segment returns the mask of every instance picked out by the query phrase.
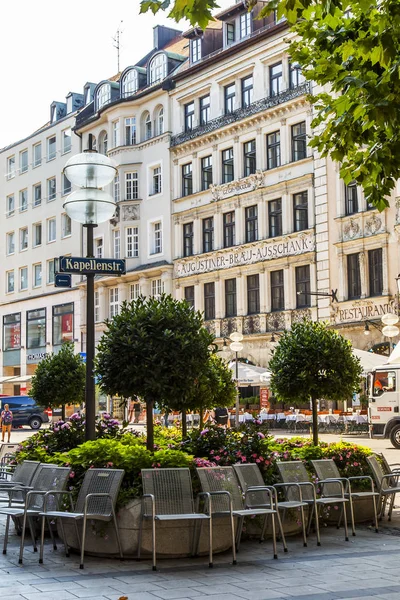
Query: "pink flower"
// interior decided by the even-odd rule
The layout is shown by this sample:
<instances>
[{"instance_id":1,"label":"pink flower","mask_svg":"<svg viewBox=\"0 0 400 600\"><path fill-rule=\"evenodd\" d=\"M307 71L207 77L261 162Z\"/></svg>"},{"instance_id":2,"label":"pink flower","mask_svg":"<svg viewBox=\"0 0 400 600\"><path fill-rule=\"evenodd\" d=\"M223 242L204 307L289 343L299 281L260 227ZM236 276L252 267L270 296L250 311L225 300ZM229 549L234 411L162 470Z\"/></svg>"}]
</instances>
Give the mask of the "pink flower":
<instances>
[{"instance_id":1,"label":"pink flower","mask_svg":"<svg viewBox=\"0 0 400 600\"><path fill-rule=\"evenodd\" d=\"M70 478L74 478L75 477L75 473L72 471L69 476Z\"/></svg>"},{"instance_id":2,"label":"pink flower","mask_svg":"<svg viewBox=\"0 0 400 600\"><path fill-rule=\"evenodd\" d=\"M216 456L213 458L217 461L220 461L221 459L221 457L217 455L218 456Z\"/></svg>"},{"instance_id":3,"label":"pink flower","mask_svg":"<svg viewBox=\"0 0 400 600\"><path fill-rule=\"evenodd\" d=\"M359 463L358 462L354 462L353 465L354 467L358 467L359 465Z\"/></svg>"},{"instance_id":4,"label":"pink flower","mask_svg":"<svg viewBox=\"0 0 400 600\"><path fill-rule=\"evenodd\" d=\"M351 453L349 453L351 452L347 453L347 458L350 458L351 457Z\"/></svg>"},{"instance_id":5,"label":"pink flower","mask_svg":"<svg viewBox=\"0 0 400 600\"><path fill-rule=\"evenodd\" d=\"M258 455L255 453L254 452L251 456L254 458L257 458Z\"/></svg>"},{"instance_id":6,"label":"pink flower","mask_svg":"<svg viewBox=\"0 0 400 600\"><path fill-rule=\"evenodd\" d=\"M206 435L209 431L208 429L205 429L201 431L200 434L202 436Z\"/></svg>"},{"instance_id":7,"label":"pink flower","mask_svg":"<svg viewBox=\"0 0 400 600\"><path fill-rule=\"evenodd\" d=\"M245 456L242 456L241 459L242 462L247 462L247 460Z\"/></svg>"},{"instance_id":8,"label":"pink flower","mask_svg":"<svg viewBox=\"0 0 400 600\"><path fill-rule=\"evenodd\" d=\"M260 459L257 458L255 462L258 463L262 462L260 460Z\"/></svg>"},{"instance_id":9,"label":"pink flower","mask_svg":"<svg viewBox=\"0 0 400 600\"><path fill-rule=\"evenodd\" d=\"M264 439L265 437L266 436L262 433L261 432L257 432L257 436L261 439Z\"/></svg>"}]
</instances>

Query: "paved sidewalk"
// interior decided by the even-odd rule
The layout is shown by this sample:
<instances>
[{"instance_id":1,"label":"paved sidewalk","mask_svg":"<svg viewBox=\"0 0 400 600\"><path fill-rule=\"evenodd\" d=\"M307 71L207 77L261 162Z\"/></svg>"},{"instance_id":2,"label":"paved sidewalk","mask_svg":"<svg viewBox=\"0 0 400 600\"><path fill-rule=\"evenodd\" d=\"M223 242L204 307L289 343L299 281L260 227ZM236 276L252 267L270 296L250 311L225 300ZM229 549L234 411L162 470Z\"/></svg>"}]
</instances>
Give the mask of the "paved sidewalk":
<instances>
[{"instance_id":1,"label":"paved sidewalk","mask_svg":"<svg viewBox=\"0 0 400 600\"><path fill-rule=\"evenodd\" d=\"M268 541L261 545L256 540L242 543L237 566L232 567L230 553L215 556L215 569L208 569L207 558L159 561L159 572L152 572L150 561L114 560L86 557L85 570L79 570L79 559L75 554L66 559L61 546L54 552L50 543L46 543L44 566L38 564L38 555L27 545L22 566L18 565L19 537L11 534L7 556L0 555L0 600L72 600L76 599L117 600L124 596L130 600L158 600L204 598L212 600L271 600L275 599L328 600L350 599L355 600L400 600L400 530L384 529L381 534L359 527L356 537L346 543L343 538L343 531L332 528L322 530L322 547L317 548L315 536L311 536L308 548L303 548L300 537L288 538L289 554L279 551L279 560L272 560L272 544ZM0 516L0 544L3 540L4 520Z\"/></svg>"}]
</instances>

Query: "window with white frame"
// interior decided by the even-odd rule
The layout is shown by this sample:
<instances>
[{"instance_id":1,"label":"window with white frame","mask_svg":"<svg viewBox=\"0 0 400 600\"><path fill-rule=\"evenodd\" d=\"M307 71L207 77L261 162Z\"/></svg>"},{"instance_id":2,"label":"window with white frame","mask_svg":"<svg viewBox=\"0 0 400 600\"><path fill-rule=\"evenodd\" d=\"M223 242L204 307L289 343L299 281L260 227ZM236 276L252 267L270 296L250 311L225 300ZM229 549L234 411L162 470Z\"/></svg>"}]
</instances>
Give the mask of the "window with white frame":
<instances>
[{"instance_id":1,"label":"window with white frame","mask_svg":"<svg viewBox=\"0 0 400 600\"><path fill-rule=\"evenodd\" d=\"M28 249L28 229L29 228L25 227L19 230L20 238L20 251L23 251Z\"/></svg>"},{"instance_id":2,"label":"window with white frame","mask_svg":"<svg viewBox=\"0 0 400 600\"><path fill-rule=\"evenodd\" d=\"M147 113L144 123L145 135L145 140L149 140L152 136L152 128L151 117L149 113Z\"/></svg>"},{"instance_id":3,"label":"window with white frame","mask_svg":"<svg viewBox=\"0 0 400 600\"><path fill-rule=\"evenodd\" d=\"M54 242L56 239L56 218L54 217L47 220L47 242Z\"/></svg>"},{"instance_id":4,"label":"window with white frame","mask_svg":"<svg viewBox=\"0 0 400 600\"><path fill-rule=\"evenodd\" d=\"M130 285L130 299L131 301L136 300L140 297L141 294L140 285L139 283L134 283Z\"/></svg>"},{"instance_id":5,"label":"window with white frame","mask_svg":"<svg viewBox=\"0 0 400 600\"><path fill-rule=\"evenodd\" d=\"M65 195L70 193L72 188L71 183L65 174L63 172L62 177L62 194Z\"/></svg>"},{"instance_id":6,"label":"window with white frame","mask_svg":"<svg viewBox=\"0 0 400 600\"><path fill-rule=\"evenodd\" d=\"M47 180L47 202L55 201L56 197L56 179L57 178L53 177Z\"/></svg>"},{"instance_id":7,"label":"window with white frame","mask_svg":"<svg viewBox=\"0 0 400 600\"><path fill-rule=\"evenodd\" d=\"M126 257L128 258L139 257L139 231L138 227L126 227Z\"/></svg>"},{"instance_id":8,"label":"window with white frame","mask_svg":"<svg viewBox=\"0 0 400 600\"><path fill-rule=\"evenodd\" d=\"M123 79L122 84L122 94L124 98L135 93L138 89L138 73L134 68L126 73Z\"/></svg>"},{"instance_id":9,"label":"window with white frame","mask_svg":"<svg viewBox=\"0 0 400 600\"><path fill-rule=\"evenodd\" d=\"M125 174L125 200L131 200L138 199L138 172L129 172Z\"/></svg>"},{"instance_id":10,"label":"window with white frame","mask_svg":"<svg viewBox=\"0 0 400 600\"><path fill-rule=\"evenodd\" d=\"M151 295L156 298L161 296L164 291L164 284L161 278L150 281L152 282L151 283Z\"/></svg>"},{"instance_id":11,"label":"window with white frame","mask_svg":"<svg viewBox=\"0 0 400 600\"><path fill-rule=\"evenodd\" d=\"M41 286L42 282L42 267L41 262L37 264L33 265L33 287L37 287Z\"/></svg>"},{"instance_id":12,"label":"window with white frame","mask_svg":"<svg viewBox=\"0 0 400 600\"><path fill-rule=\"evenodd\" d=\"M103 258L103 238L97 238L94 240L95 246L95 257L98 258Z\"/></svg>"},{"instance_id":13,"label":"window with white frame","mask_svg":"<svg viewBox=\"0 0 400 600\"><path fill-rule=\"evenodd\" d=\"M241 39L242 39L251 33L251 13L247 12L241 15L240 16L240 35Z\"/></svg>"},{"instance_id":14,"label":"window with white frame","mask_svg":"<svg viewBox=\"0 0 400 600\"><path fill-rule=\"evenodd\" d=\"M42 223L35 223L33 226L33 246L36 247L41 245L42 243Z\"/></svg>"},{"instance_id":15,"label":"window with white frame","mask_svg":"<svg viewBox=\"0 0 400 600\"><path fill-rule=\"evenodd\" d=\"M121 252L121 248L120 231L119 229L115 229L117 230L113 230L112 234L113 244L113 257L116 259L120 259Z\"/></svg>"},{"instance_id":16,"label":"window with white frame","mask_svg":"<svg viewBox=\"0 0 400 600\"><path fill-rule=\"evenodd\" d=\"M10 255L15 253L15 232L8 232L6 236L6 249L7 255Z\"/></svg>"},{"instance_id":17,"label":"window with white frame","mask_svg":"<svg viewBox=\"0 0 400 600\"><path fill-rule=\"evenodd\" d=\"M126 118L125 119L125 145L135 145L136 143L136 118L134 117L128 117Z\"/></svg>"},{"instance_id":18,"label":"window with white frame","mask_svg":"<svg viewBox=\"0 0 400 600\"><path fill-rule=\"evenodd\" d=\"M38 143L33 146L33 166L34 168L40 166L42 162L42 143Z\"/></svg>"},{"instance_id":19,"label":"window with white frame","mask_svg":"<svg viewBox=\"0 0 400 600\"><path fill-rule=\"evenodd\" d=\"M63 213L61 216L62 226L62 237L64 238L70 236L71 236L72 230L72 224L71 219L67 214Z\"/></svg>"},{"instance_id":20,"label":"window with white frame","mask_svg":"<svg viewBox=\"0 0 400 600\"><path fill-rule=\"evenodd\" d=\"M42 188L41 183L40 183L33 185L33 207L36 207L41 205L42 201Z\"/></svg>"},{"instance_id":21,"label":"window with white frame","mask_svg":"<svg viewBox=\"0 0 400 600\"><path fill-rule=\"evenodd\" d=\"M27 189L26 189L19 191L19 211L22 212L26 211L28 208L28 193Z\"/></svg>"},{"instance_id":22,"label":"window with white frame","mask_svg":"<svg viewBox=\"0 0 400 600\"><path fill-rule=\"evenodd\" d=\"M157 254L162 253L162 225L161 221L157 221L157 222L152 223L152 249L151 254Z\"/></svg>"},{"instance_id":23,"label":"window with white frame","mask_svg":"<svg viewBox=\"0 0 400 600\"><path fill-rule=\"evenodd\" d=\"M15 288L15 283L14 270L11 270L6 272L6 287L7 293L11 293L14 292Z\"/></svg>"},{"instance_id":24,"label":"window with white frame","mask_svg":"<svg viewBox=\"0 0 400 600\"><path fill-rule=\"evenodd\" d=\"M166 55L162 53L163 54L158 54L151 60L150 67L150 84L154 84L157 83L166 77L167 73L167 59Z\"/></svg>"},{"instance_id":25,"label":"window with white frame","mask_svg":"<svg viewBox=\"0 0 400 600\"><path fill-rule=\"evenodd\" d=\"M160 135L164 133L164 111L163 107L161 107L158 113L157 118L157 131L158 135Z\"/></svg>"},{"instance_id":26,"label":"window with white frame","mask_svg":"<svg viewBox=\"0 0 400 600\"><path fill-rule=\"evenodd\" d=\"M48 138L47 139L47 161L49 161L55 159L56 155L56 137L55 135Z\"/></svg>"},{"instance_id":27,"label":"window with white frame","mask_svg":"<svg viewBox=\"0 0 400 600\"><path fill-rule=\"evenodd\" d=\"M7 158L7 179L15 178L16 170L15 155L14 155Z\"/></svg>"},{"instance_id":28,"label":"window with white frame","mask_svg":"<svg viewBox=\"0 0 400 600\"><path fill-rule=\"evenodd\" d=\"M99 322L100 320L100 294L98 290L95 290L94 297L94 308L95 318L95 322Z\"/></svg>"},{"instance_id":29,"label":"window with white frame","mask_svg":"<svg viewBox=\"0 0 400 600\"><path fill-rule=\"evenodd\" d=\"M151 189L150 194L153 195L158 194L162 192L162 177L161 166L158 166L151 169Z\"/></svg>"},{"instance_id":30,"label":"window with white frame","mask_svg":"<svg viewBox=\"0 0 400 600\"><path fill-rule=\"evenodd\" d=\"M72 142L71 139L71 128L69 128L62 131L62 151L63 153L67 153L71 151Z\"/></svg>"},{"instance_id":31,"label":"window with white frame","mask_svg":"<svg viewBox=\"0 0 400 600\"><path fill-rule=\"evenodd\" d=\"M54 282L54 259L51 259L47 261L47 283L49 284L53 284Z\"/></svg>"},{"instance_id":32,"label":"window with white frame","mask_svg":"<svg viewBox=\"0 0 400 600\"><path fill-rule=\"evenodd\" d=\"M114 148L119 146L120 144L120 124L119 120L112 122L113 145Z\"/></svg>"},{"instance_id":33,"label":"window with white frame","mask_svg":"<svg viewBox=\"0 0 400 600\"><path fill-rule=\"evenodd\" d=\"M25 290L28 288L28 269L27 267L23 267L19 269L19 287L20 291Z\"/></svg>"},{"instance_id":34,"label":"window with white frame","mask_svg":"<svg viewBox=\"0 0 400 600\"><path fill-rule=\"evenodd\" d=\"M19 157L19 162L20 174L24 173L28 171L28 150L24 150L20 152Z\"/></svg>"},{"instance_id":35,"label":"window with white frame","mask_svg":"<svg viewBox=\"0 0 400 600\"><path fill-rule=\"evenodd\" d=\"M107 154L108 150L108 135L106 131L102 131L99 136L99 152L105 155Z\"/></svg>"},{"instance_id":36,"label":"window with white frame","mask_svg":"<svg viewBox=\"0 0 400 600\"><path fill-rule=\"evenodd\" d=\"M113 195L115 203L120 201L120 185L119 174L115 175L113 183Z\"/></svg>"},{"instance_id":37,"label":"window with white frame","mask_svg":"<svg viewBox=\"0 0 400 600\"><path fill-rule=\"evenodd\" d=\"M193 64L201 59L201 38L196 38L192 40L191 41L191 58Z\"/></svg>"},{"instance_id":38,"label":"window with white frame","mask_svg":"<svg viewBox=\"0 0 400 600\"><path fill-rule=\"evenodd\" d=\"M6 203L6 213L8 217L13 216L15 213L15 198L14 194L7 196Z\"/></svg>"},{"instance_id":39,"label":"window with white frame","mask_svg":"<svg viewBox=\"0 0 400 600\"><path fill-rule=\"evenodd\" d=\"M98 89L96 95L96 99L97 109L100 109L111 100L111 89L110 84L106 83L105 83Z\"/></svg>"},{"instance_id":40,"label":"window with white frame","mask_svg":"<svg viewBox=\"0 0 400 600\"><path fill-rule=\"evenodd\" d=\"M115 288L110 288L109 291L109 314L110 318L112 318L119 313L119 291L117 287Z\"/></svg>"}]
</instances>

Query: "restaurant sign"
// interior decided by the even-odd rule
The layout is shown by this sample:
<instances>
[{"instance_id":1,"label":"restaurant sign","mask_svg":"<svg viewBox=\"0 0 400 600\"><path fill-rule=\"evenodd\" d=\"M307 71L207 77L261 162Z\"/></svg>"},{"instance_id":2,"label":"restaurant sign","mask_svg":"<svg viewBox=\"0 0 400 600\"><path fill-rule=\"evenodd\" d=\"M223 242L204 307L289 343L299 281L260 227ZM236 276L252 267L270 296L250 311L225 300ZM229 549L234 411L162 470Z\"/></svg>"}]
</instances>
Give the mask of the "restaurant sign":
<instances>
[{"instance_id":1,"label":"restaurant sign","mask_svg":"<svg viewBox=\"0 0 400 600\"><path fill-rule=\"evenodd\" d=\"M337 309L334 315L334 321L337 323L342 323L368 320L369 319L378 319L388 313L394 313L393 304L389 301L378 302L365 300L352 303L352 304L342 308L337 308Z\"/></svg>"},{"instance_id":2,"label":"restaurant sign","mask_svg":"<svg viewBox=\"0 0 400 600\"><path fill-rule=\"evenodd\" d=\"M264 241L253 244L249 247L236 250L229 249L214 252L204 256L204 258L190 258L179 260L175 262L175 277L186 277L192 275L197 275L213 271L248 265L269 260L293 256L314 251L315 249L315 238L313 234L300 234L280 242L270 241Z\"/></svg>"}]
</instances>

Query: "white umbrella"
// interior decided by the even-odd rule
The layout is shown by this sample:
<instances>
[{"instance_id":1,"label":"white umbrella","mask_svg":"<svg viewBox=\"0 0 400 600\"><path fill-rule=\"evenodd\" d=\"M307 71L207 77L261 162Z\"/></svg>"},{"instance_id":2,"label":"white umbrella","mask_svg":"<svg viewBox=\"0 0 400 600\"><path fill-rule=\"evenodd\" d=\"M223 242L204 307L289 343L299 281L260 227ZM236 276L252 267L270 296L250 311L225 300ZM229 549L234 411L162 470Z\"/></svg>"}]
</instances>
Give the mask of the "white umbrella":
<instances>
[{"instance_id":1,"label":"white umbrella","mask_svg":"<svg viewBox=\"0 0 400 600\"><path fill-rule=\"evenodd\" d=\"M265 368L238 362L238 376L239 384L250 384L259 385L261 381L261 377L260 376L266 372ZM236 379L236 361L229 362L229 367L232 371L233 379Z\"/></svg>"},{"instance_id":2,"label":"white umbrella","mask_svg":"<svg viewBox=\"0 0 400 600\"><path fill-rule=\"evenodd\" d=\"M387 361L387 358L381 355L369 352L355 348L353 348L352 351L355 356L359 358L363 369L363 373L367 373L373 370L378 366L384 365Z\"/></svg>"},{"instance_id":3,"label":"white umbrella","mask_svg":"<svg viewBox=\"0 0 400 600\"><path fill-rule=\"evenodd\" d=\"M395 347L388 358L387 361L388 364L399 363L400 361L400 343L397 343Z\"/></svg>"}]
</instances>

